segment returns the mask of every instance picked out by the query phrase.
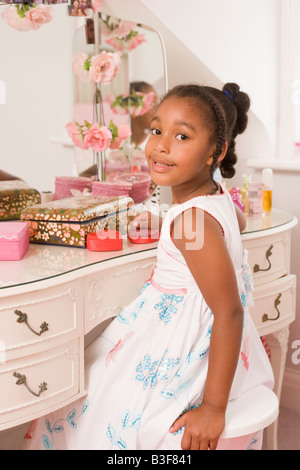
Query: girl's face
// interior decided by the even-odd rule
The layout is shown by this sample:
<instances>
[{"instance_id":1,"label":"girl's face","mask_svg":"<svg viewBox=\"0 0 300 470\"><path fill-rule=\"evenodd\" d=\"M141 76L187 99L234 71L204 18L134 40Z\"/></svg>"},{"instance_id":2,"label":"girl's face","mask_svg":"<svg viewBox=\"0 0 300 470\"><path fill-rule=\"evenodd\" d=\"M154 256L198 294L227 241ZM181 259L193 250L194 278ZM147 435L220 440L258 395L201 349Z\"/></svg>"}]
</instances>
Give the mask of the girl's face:
<instances>
[{"instance_id":1,"label":"girl's face","mask_svg":"<svg viewBox=\"0 0 300 470\"><path fill-rule=\"evenodd\" d=\"M205 181L209 179L213 153L215 149L215 144L210 143L211 133L205 125L202 118L201 113L196 110L191 100L173 96L165 100L158 108L152 120L151 127L151 132L145 150L148 163L151 173L152 180L158 185L169 186L174 190L183 194L192 194Z\"/></svg>"}]
</instances>

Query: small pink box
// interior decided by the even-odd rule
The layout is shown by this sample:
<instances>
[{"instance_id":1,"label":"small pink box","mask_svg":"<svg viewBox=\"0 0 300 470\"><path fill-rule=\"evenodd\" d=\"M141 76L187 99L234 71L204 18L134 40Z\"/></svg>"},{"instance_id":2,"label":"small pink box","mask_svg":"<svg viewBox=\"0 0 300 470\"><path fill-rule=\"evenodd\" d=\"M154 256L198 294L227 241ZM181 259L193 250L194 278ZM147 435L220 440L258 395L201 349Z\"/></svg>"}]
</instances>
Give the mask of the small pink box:
<instances>
[{"instance_id":1,"label":"small pink box","mask_svg":"<svg viewBox=\"0 0 300 470\"><path fill-rule=\"evenodd\" d=\"M0 222L0 261L16 260L20 260L24 255L28 249L29 245L29 230L27 222L15 222Z\"/></svg>"}]
</instances>

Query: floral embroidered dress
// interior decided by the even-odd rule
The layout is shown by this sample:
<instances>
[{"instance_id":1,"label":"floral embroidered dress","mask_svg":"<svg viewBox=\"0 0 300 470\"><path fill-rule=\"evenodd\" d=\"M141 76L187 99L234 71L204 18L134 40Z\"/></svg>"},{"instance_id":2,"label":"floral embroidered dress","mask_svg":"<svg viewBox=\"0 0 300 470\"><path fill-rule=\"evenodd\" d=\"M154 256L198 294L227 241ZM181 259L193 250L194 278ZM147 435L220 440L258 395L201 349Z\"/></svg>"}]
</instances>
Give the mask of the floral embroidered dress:
<instances>
[{"instance_id":1,"label":"floral embroidered dress","mask_svg":"<svg viewBox=\"0 0 300 470\"><path fill-rule=\"evenodd\" d=\"M242 247L234 205L228 192L224 190L218 195L196 197L183 204L171 207L165 217L158 246L157 263L150 280L146 282L139 296L116 317L101 335L86 349L86 384L88 391L87 397L32 423L25 440L27 449L111 449L115 450L180 449L183 428L173 435L169 431L172 423L184 412L200 404L207 373L211 331L213 324L213 314L207 305L179 250L175 246L170 236L170 225L176 216L191 207L198 207L207 212L219 222L235 268L244 310L243 336L240 356L231 391L232 399L261 383L273 387L273 375L269 360L248 312L247 299L251 276L247 275L247 266ZM220 439L218 448L232 448L232 440L239 449L254 448L261 436L243 436L242 442L232 439ZM208 265L198 269L209 269Z\"/></svg>"}]
</instances>

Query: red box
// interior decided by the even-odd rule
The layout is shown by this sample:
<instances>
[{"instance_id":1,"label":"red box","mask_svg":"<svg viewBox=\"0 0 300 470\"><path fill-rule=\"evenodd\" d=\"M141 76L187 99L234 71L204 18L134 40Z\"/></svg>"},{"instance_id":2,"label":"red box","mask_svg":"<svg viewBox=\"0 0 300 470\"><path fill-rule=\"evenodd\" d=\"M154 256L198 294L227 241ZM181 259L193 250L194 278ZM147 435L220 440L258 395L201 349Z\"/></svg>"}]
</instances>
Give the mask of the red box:
<instances>
[{"instance_id":1,"label":"red box","mask_svg":"<svg viewBox=\"0 0 300 470\"><path fill-rule=\"evenodd\" d=\"M153 243L159 241L160 235L159 231L157 230L146 229L142 229L140 230L129 230L127 234L127 236L128 240L132 243L141 244Z\"/></svg>"},{"instance_id":2,"label":"red box","mask_svg":"<svg viewBox=\"0 0 300 470\"><path fill-rule=\"evenodd\" d=\"M123 249L123 241L120 232L113 230L99 230L99 231L91 233L87 235L87 249L93 251L117 251Z\"/></svg>"}]
</instances>

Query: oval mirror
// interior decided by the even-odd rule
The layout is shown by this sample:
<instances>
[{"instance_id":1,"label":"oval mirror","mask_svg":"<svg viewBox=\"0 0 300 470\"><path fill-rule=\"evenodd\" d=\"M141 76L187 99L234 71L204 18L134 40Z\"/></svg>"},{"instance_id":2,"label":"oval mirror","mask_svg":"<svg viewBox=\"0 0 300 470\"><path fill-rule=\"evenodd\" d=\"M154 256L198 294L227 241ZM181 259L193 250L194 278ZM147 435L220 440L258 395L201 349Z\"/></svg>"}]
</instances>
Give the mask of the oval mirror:
<instances>
[{"instance_id":1,"label":"oval mirror","mask_svg":"<svg viewBox=\"0 0 300 470\"><path fill-rule=\"evenodd\" d=\"M144 182L148 188L133 194L136 204L148 198L155 188L151 180L144 150L149 133L152 113L157 100L166 92L166 75L164 47L159 34L150 27L110 16L103 13L99 13L90 18L83 19L84 23L75 34L73 42L74 98L74 121L81 126L92 125L96 122L110 128L114 134L118 131L118 136L107 150L98 152L90 148L85 150L75 145L75 158L78 175L91 177L103 183L113 183L122 192L124 182L139 187ZM105 192L110 185L99 183L99 190Z\"/></svg>"}]
</instances>

